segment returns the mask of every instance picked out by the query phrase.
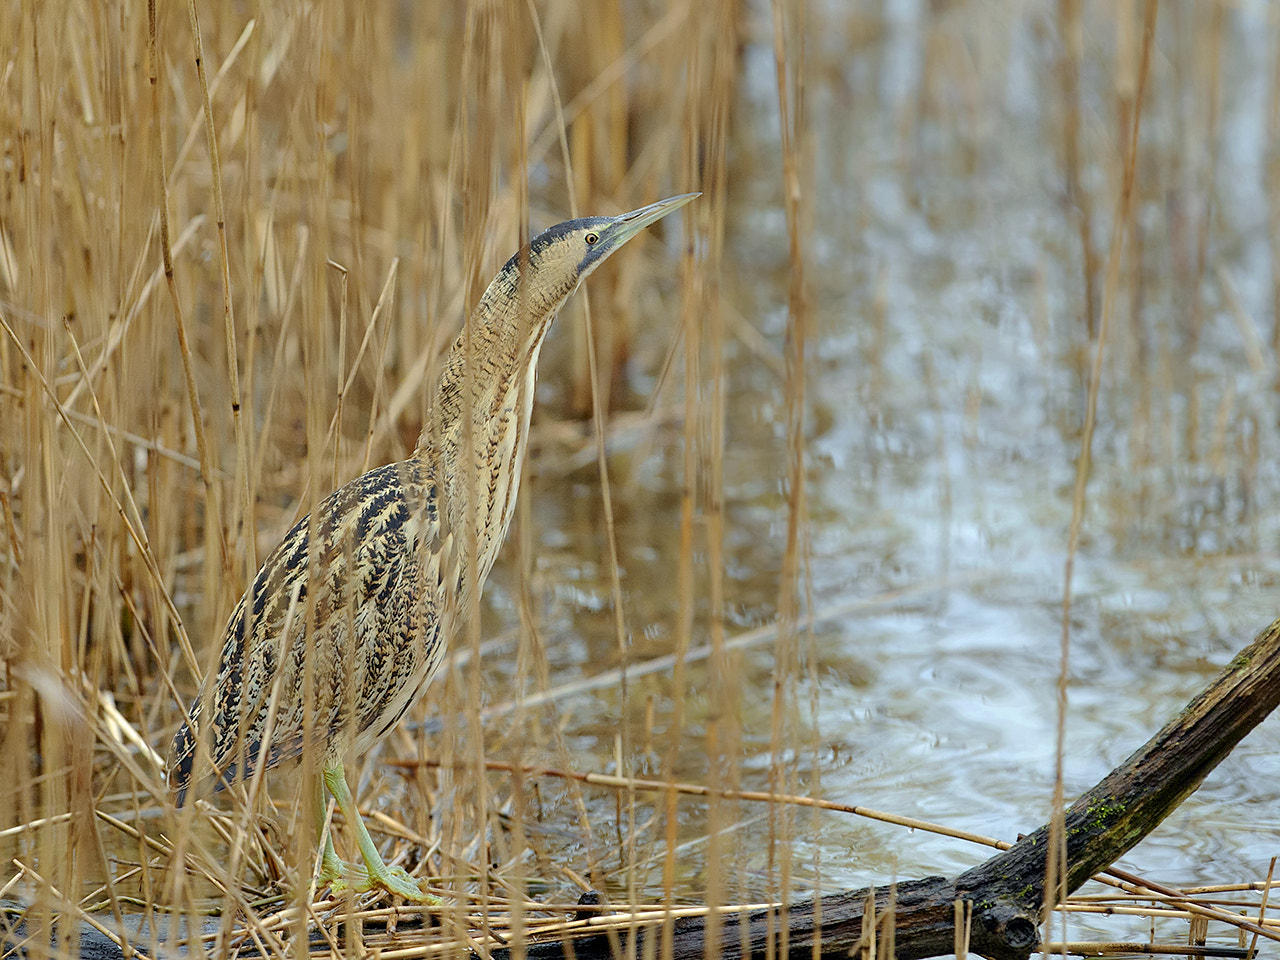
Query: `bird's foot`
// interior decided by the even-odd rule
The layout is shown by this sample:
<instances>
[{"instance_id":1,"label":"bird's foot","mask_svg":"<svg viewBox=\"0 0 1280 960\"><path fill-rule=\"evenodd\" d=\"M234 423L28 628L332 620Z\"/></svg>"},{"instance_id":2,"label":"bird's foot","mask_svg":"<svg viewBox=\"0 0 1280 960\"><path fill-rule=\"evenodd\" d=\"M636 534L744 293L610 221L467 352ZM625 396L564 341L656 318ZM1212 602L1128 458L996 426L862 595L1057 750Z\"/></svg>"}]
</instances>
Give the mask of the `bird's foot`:
<instances>
[{"instance_id":1,"label":"bird's foot","mask_svg":"<svg viewBox=\"0 0 1280 960\"><path fill-rule=\"evenodd\" d=\"M402 868L378 863L372 871L362 865L346 863L336 858L326 858L322 866L318 886L327 885L336 896L349 891L354 894L365 893L377 887L408 902L439 906L440 899L422 890L418 881Z\"/></svg>"}]
</instances>

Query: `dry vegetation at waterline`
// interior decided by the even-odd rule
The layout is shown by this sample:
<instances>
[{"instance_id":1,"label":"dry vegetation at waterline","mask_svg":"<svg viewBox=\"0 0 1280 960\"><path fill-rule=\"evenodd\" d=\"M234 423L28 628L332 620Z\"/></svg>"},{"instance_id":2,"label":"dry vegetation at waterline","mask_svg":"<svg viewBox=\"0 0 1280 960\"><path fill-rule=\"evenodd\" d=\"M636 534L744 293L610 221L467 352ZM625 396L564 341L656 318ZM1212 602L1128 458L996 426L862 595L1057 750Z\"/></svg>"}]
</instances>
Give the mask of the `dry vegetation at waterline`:
<instances>
[{"instance_id":1,"label":"dry vegetation at waterline","mask_svg":"<svg viewBox=\"0 0 1280 960\"><path fill-rule=\"evenodd\" d=\"M0 934L5 956L606 956L1027 956L1039 946L1080 955L1265 956L1280 938L1274 891L1280 632L1275 625L1280 297L1280 21L1267 6L1221 2L856 4L530 0L456 3L117 4L12 0L0 5ZM571 299L546 344L514 525L480 603L460 617L445 664L425 697L378 747L345 763L354 794L383 857L421 880L440 902L411 906L316 885L320 854L303 774L291 764L177 809L163 760L246 584L290 527L346 481L412 452L445 351L492 276L528 236L569 217L620 212L692 190L701 198L628 244ZM327 809L341 853L353 856L352 826Z\"/></svg>"}]
</instances>

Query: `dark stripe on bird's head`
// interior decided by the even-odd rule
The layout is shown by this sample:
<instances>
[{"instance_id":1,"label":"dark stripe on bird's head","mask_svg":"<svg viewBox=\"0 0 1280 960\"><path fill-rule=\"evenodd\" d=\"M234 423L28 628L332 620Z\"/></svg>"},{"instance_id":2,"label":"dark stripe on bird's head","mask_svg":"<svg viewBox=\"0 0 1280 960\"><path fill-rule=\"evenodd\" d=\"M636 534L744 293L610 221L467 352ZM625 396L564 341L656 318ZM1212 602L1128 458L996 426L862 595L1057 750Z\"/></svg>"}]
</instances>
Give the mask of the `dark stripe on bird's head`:
<instances>
[{"instance_id":1,"label":"dark stripe on bird's head","mask_svg":"<svg viewBox=\"0 0 1280 960\"><path fill-rule=\"evenodd\" d=\"M561 222L550 227L531 239L524 247L507 261L503 268L503 272L517 268L522 261L540 255L544 250L573 232L590 228L601 230L612 221L608 217L585 217Z\"/></svg>"}]
</instances>

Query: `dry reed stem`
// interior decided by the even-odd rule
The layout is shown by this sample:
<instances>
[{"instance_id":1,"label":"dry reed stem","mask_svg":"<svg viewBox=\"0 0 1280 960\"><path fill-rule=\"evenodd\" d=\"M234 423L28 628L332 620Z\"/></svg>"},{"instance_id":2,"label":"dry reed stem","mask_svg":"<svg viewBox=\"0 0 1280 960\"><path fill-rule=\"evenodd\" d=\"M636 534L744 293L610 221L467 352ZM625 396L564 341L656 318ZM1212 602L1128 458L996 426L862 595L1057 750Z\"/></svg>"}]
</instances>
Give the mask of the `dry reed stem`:
<instances>
[{"instance_id":1,"label":"dry reed stem","mask_svg":"<svg viewBox=\"0 0 1280 960\"><path fill-rule=\"evenodd\" d=\"M160 243L164 274L172 305L174 322L187 390L187 394L208 508L212 515L212 522L206 526L207 534L218 543L221 570L225 573L231 572L230 556L212 472L212 466L204 424L204 410L200 401L182 305L175 280L169 222L169 193L164 144L162 98L159 81L163 75L160 55L157 50L155 0L148 0L148 46L149 80L152 93L152 110L156 131L156 150L160 200L159 207ZM199 664L191 650L183 650L189 657L188 666L199 676Z\"/></svg>"},{"instance_id":2,"label":"dry reed stem","mask_svg":"<svg viewBox=\"0 0 1280 960\"><path fill-rule=\"evenodd\" d=\"M802 148L809 131L806 107L807 29L804 5L775 0L771 4L773 60L776 84L782 165L782 204L785 212L789 271L786 342L786 489L787 517L778 590L778 618L781 628L776 646L770 731L769 791L795 793L798 782L797 763L783 760L788 755L798 757L801 752L796 733L786 719L795 701L800 680L802 630L799 625L800 612L809 589L808 572L809 529L807 460L808 346L810 322L806 274L808 218L814 200L811 175L803 166ZM784 806L779 817L769 820L768 869L771 895L785 902L792 884L794 825ZM785 905L768 921L779 952L785 957L788 949L789 913ZM715 943L718 931L711 927L707 934Z\"/></svg>"},{"instance_id":3,"label":"dry reed stem","mask_svg":"<svg viewBox=\"0 0 1280 960\"><path fill-rule=\"evenodd\" d=\"M1145 955L1179 955L1189 957L1236 957L1240 955L1229 948L1207 946L1150 943L1144 942L1067 941L1045 943L1042 948L1046 955L1056 954L1086 956L1130 956L1134 954Z\"/></svg>"},{"instance_id":4,"label":"dry reed stem","mask_svg":"<svg viewBox=\"0 0 1280 960\"><path fill-rule=\"evenodd\" d=\"M1116 203L1093 360L1088 385L1086 412L1081 433L1079 457L1077 461L1063 582L1060 653L1056 692L1057 721L1052 815L1048 840L1051 853L1047 858L1045 908L1065 898L1066 868L1066 848L1063 834L1065 809L1064 773L1066 746L1066 721L1070 667L1072 592L1075 559L1078 551L1086 503L1086 494L1093 452L1093 440L1109 327L1119 289L1121 261L1125 239L1132 230L1132 209L1137 161L1138 139L1154 38L1157 8L1157 0L1146 0L1139 69L1131 123L1122 162L1122 185ZM1045 940L1049 940L1046 914Z\"/></svg>"},{"instance_id":5,"label":"dry reed stem","mask_svg":"<svg viewBox=\"0 0 1280 960\"><path fill-rule=\"evenodd\" d=\"M1277 861L1277 857L1272 857L1269 866L1262 897L1258 909L1258 921L1259 925L1267 924L1266 912ZM1250 958L1256 955L1259 934L1255 933L1250 943L1249 950ZM1280 926L1277 921L1269 921L1274 925Z\"/></svg>"},{"instance_id":6,"label":"dry reed stem","mask_svg":"<svg viewBox=\"0 0 1280 960\"><path fill-rule=\"evenodd\" d=\"M709 785L567 770L543 766L525 765L519 768L509 762L488 760L485 765L487 770L573 780L583 783L631 792L646 791L728 800L785 805L852 814L869 819L1003 850L1011 847L1011 843L919 819L852 804L801 795L788 795L775 792L713 787ZM393 761L396 766L409 769L421 766L438 767L438 763L431 761Z\"/></svg>"},{"instance_id":7,"label":"dry reed stem","mask_svg":"<svg viewBox=\"0 0 1280 960\"><path fill-rule=\"evenodd\" d=\"M239 523L248 523L252 508L246 433L242 420L240 374L226 223L218 142L203 51L203 43L195 0L189 0L187 5L197 77L199 82L202 112L205 121L206 143L211 171L212 194L220 257L229 403L232 417L236 454L237 488L240 496ZM257 566L255 550L250 536L246 538L245 560L246 576L250 577ZM162 208L162 225L165 214Z\"/></svg>"}]
</instances>

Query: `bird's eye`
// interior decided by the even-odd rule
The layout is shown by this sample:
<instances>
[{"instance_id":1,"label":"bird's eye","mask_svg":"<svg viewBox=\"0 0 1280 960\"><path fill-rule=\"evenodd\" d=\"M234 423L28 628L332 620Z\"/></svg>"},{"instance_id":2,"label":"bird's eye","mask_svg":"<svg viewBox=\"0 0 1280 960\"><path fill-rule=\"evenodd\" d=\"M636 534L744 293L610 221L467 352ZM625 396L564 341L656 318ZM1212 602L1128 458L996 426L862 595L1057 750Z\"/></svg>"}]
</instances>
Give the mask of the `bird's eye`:
<instances>
[{"instance_id":1,"label":"bird's eye","mask_svg":"<svg viewBox=\"0 0 1280 960\"><path fill-rule=\"evenodd\" d=\"M587 245L593 245L597 243L599 239L599 234L593 232L585 235L584 240Z\"/></svg>"}]
</instances>

